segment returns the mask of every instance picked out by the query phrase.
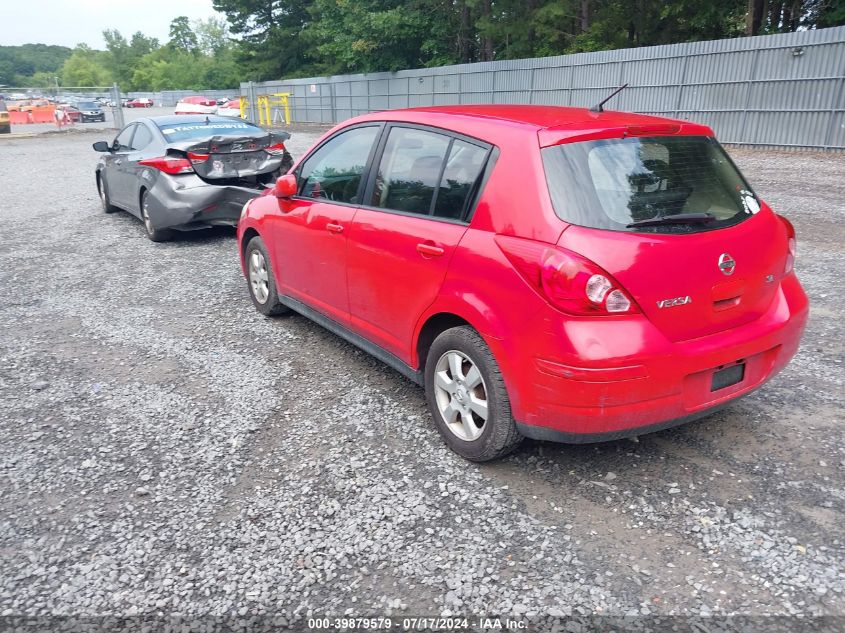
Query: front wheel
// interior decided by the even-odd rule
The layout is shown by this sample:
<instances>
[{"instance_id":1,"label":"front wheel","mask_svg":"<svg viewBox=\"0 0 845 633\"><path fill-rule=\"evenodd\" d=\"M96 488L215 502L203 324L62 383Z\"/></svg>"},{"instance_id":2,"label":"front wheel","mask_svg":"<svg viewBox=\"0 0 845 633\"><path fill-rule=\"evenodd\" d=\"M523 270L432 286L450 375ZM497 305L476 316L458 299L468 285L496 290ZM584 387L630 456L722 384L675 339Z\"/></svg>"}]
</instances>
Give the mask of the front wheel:
<instances>
[{"instance_id":1,"label":"front wheel","mask_svg":"<svg viewBox=\"0 0 845 633\"><path fill-rule=\"evenodd\" d=\"M435 339L428 353L425 369L425 389L429 408L439 432L451 449L468 460L479 462L494 460L508 454L518 446L522 439L512 417L509 399L503 378L494 357L480 335L471 327L463 326L446 330Z\"/></svg>"},{"instance_id":2,"label":"front wheel","mask_svg":"<svg viewBox=\"0 0 845 633\"><path fill-rule=\"evenodd\" d=\"M260 237L256 236L251 239L247 245L244 254L248 286L252 301L257 310L268 317L288 313L290 309L283 305L279 300L268 250Z\"/></svg>"},{"instance_id":3,"label":"front wheel","mask_svg":"<svg viewBox=\"0 0 845 633\"><path fill-rule=\"evenodd\" d=\"M141 199L141 204L142 218L147 235L150 240L154 242L162 242L171 240L173 237L173 230L155 227L149 215L149 191L145 190L142 194Z\"/></svg>"}]
</instances>

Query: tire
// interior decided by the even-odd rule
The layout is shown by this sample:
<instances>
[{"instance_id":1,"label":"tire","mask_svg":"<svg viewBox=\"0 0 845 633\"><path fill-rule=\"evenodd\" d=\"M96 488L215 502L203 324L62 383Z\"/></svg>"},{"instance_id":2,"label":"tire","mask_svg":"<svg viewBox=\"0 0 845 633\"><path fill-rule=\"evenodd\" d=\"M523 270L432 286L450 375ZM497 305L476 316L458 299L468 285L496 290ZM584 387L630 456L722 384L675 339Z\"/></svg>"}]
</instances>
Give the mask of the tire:
<instances>
[{"instance_id":1,"label":"tire","mask_svg":"<svg viewBox=\"0 0 845 633\"><path fill-rule=\"evenodd\" d=\"M163 242L171 240L174 235L173 229L156 228L149 217L147 204L149 191L144 190L141 196L141 213L145 231L149 239L154 242Z\"/></svg>"},{"instance_id":2,"label":"tire","mask_svg":"<svg viewBox=\"0 0 845 633\"><path fill-rule=\"evenodd\" d=\"M289 313L290 309L280 303L275 284L275 280L269 253L261 237L255 236L248 243L244 252L244 258L246 265L246 278L251 300L258 311L266 316L274 316Z\"/></svg>"},{"instance_id":3,"label":"tire","mask_svg":"<svg viewBox=\"0 0 845 633\"><path fill-rule=\"evenodd\" d=\"M119 209L110 203L106 181L98 174L97 180L97 184L99 196L104 213L109 214L119 211Z\"/></svg>"},{"instance_id":4,"label":"tire","mask_svg":"<svg viewBox=\"0 0 845 633\"><path fill-rule=\"evenodd\" d=\"M512 417L509 399L503 378L494 357L480 335L468 325L445 330L435 339L428 352L425 369L425 391L430 411L438 430L448 446L469 461L482 462L498 459L513 451L523 439ZM486 410L486 420L478 413Z\"/></svg>"}]
</instances>

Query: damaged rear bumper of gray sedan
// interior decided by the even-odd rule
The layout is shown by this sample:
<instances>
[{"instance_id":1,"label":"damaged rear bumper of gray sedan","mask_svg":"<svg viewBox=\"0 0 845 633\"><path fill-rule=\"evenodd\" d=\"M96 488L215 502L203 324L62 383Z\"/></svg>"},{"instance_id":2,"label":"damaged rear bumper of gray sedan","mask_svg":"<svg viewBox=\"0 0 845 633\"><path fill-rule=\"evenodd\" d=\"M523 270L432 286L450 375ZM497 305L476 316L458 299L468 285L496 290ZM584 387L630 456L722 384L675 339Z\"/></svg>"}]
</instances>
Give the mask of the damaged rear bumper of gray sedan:
<instances>
[{"instance_id":1,"label":"damaged rear bumper of gray sedan","mask_svg":"<svg viewBox=\"0 0 845 633\"><path fill-rule=\"evenodd\" d=\"M150 218L157 228L170 228L183 231L197 230L214 226L236 226L243 206L246 202L262 193L263 189L258 189L232 185L210 185L197 176L180 176L178 180L165 174L158 173L151 187L147 204Z\"/></svg>"}]
</instances>

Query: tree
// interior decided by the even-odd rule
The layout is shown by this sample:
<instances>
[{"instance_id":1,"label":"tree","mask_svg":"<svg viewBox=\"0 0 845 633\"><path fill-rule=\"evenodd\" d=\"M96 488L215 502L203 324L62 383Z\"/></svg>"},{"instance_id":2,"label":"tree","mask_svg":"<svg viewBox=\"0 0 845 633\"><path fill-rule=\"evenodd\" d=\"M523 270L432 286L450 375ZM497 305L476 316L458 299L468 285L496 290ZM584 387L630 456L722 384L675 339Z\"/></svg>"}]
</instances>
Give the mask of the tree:
<instances>
[{"instance_id":1,"label":"tree","mask_svg":"<svg viewBox=\"0 0 845 633\"><path fill-rule=\"evenodd\" d=\"M169 35L170 37L169 45L178 50L191 54L195 54L199 52L199 47L197 37L192 28L188 16L180 16L173 19L170 25Z\"/></svg>"},{"instance_id":2,"label":"tree","mask_svg":"<svg viewBox=\"0 0 845 633\"><path fill-rule=\"evenodd\" d=\"M65 61L61 70L61 82L63 86L84 87L104 86L109 84L111 80L111 75L104 63L102 52L93 50L85 44L79 44L74 49L70 57Z\"/></svg>"},{"instance_id":3,"label":"tree","mask_svg":"<svg viewBox=\"0 0 845 633\"><path fill-rule=\"evenodd\" d=\"M316 0L312 10L315 17L306 33L316 44L316 50L322 60L318 67L321 71L330 73L355 71L362 72L393 70L424 65L425 61L421 54L426 38L425 34L431 27L431 18L413 4L397 0L359 0L355 2L339 2L335 0Z\"/></svg>"},{"instance_id":4,"label":"tree","mask_svg":"<svg viewBox=\"0 0 845 633\"><path fill-rule=\"evenodd\" d=\"M18 46L0 46L0 84L15 86L34 86L33 77L39 73L45 73L52 77L59 75L62 65L73 51L68 47L39 44L26 44Z\"/></svg>"},{"instance_id":5,"label":"tree","mask_svg":"<svg viewBox=\"0 0 845 633\"><path fill-rule=\"evenodd\" d=\"M199 51L203 54L209 56L215 56L226 52L232 50L232 43L229 36L228 26L224 20L212 17L205 20L196 20L193 24L193 30L196 35Z\"/></svg>"},{"instance_id":6,"label":"tree","mask_svg":"<svg viewBox=\"0 0 845 633\"><path fill-rule=\"evenodd\" d=\"M300 76L316 69L313 63L316 56L313 45L303 33L312 21L311 8L314 0L213 0L214 9L225 14L232 33L241 36L236 51L236 58L246 72L245 78L256 80L276 78L284 76Z\"/></svg>"},{"instance_id":7,"label":"tree","mask_svg":"<svg viewBox=\"0 0 845 633\"><path fill-rule=\"evenodd\" d=\"M133 77L138 63L146 55L160 47L157 39L148 37L141 32L134 33L129 41L117 29L110 29L103 32L108 54L106 58L106 64L113 78L123 90L139 89L137 85L133 84Z\"/></svg>"}]
</instances>

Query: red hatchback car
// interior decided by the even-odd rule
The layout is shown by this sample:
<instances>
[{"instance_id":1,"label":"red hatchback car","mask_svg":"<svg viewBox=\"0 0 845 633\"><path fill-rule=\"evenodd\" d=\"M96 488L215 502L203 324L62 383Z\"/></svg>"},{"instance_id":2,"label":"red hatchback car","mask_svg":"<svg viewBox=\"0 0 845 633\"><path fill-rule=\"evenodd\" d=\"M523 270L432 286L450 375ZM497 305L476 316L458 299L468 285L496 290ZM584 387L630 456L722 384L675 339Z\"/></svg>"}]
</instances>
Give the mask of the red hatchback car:
<instances>
[{"instance_id":1,"label":"red hatchback car","mask_svg":"<svg viewBox=\"0 0 845 633\"><path fill-rule=\"evenodd\" d=\"M266 316L296 310L347 339L425 387L432 418L449 446L468 459L482 461L503 456L524 437L567 442L589 442L651 432L697 418L755 389L783 368L796 352L808 313L808 300L794 272L795 236L792 224L761 201L705 125L648 116L557 107L492 105L425 108L371 114L352 119L331 130L277 183L274 192L246 203L238 228L242 265L254 305Z\"/></svg>"}]
</instances>

